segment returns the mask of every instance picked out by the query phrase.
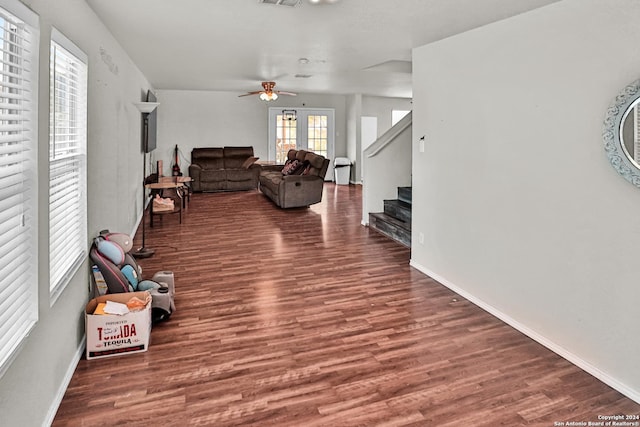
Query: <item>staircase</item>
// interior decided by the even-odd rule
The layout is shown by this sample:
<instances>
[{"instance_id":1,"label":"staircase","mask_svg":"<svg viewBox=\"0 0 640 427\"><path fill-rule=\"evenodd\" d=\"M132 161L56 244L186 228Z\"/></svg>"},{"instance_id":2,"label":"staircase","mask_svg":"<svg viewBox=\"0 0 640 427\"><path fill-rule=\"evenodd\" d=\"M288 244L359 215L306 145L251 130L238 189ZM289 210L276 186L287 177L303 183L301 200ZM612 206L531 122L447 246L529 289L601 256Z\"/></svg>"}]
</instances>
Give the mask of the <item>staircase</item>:
<instances>
[{"instance_id":1,"label":"staircase","mask_svg":"<svg viewBox=\"0 0 640 427\"><path fill-rule=\"evenodd\" d=\"M411 247L411 217L412 187L398 187L398 199L390 200L384 200L384 212L380 213L369 213L369 227L394 240L408 247Z\"/></svg>"}]
</instances>

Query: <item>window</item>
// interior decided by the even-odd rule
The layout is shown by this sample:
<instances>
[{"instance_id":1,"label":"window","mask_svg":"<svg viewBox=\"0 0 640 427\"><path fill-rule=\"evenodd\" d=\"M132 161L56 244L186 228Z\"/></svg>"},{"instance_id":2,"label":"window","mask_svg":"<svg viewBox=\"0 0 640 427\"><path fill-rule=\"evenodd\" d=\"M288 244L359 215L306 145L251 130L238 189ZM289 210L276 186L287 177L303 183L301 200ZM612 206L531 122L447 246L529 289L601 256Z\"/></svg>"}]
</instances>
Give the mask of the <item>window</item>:
<instances>
[{"instance_id":1,"label":"window","mask_svg":"<svg viewBox=\"0 0 640 427\"><path fill-rule=\"evenodd\" d=\"M320 114L314 115L310 114L307 118L307 149L325 157L328 158L328 116L325 114Z\"/></svg>"},{"instance_id":2,"label":"window","mask_svg":"<svg viewBox=\"0 0 640 427\"><path fill-rule=\"evenodd\" d=\"M409 110L392 110L392 126L393 126L397 123L403 118L411 111Z\"/></svg>"},{"instance_id":3,"label":"window","mask_svg":"<svg viewBox=\"0 0 640 427\"><path fill-rule=\"evenodd\" d=\"M50 53L50 113L49 146L49 259L51 300L55 300L84 261L87 255L86 184L86 125L87 103L87 56L55 29L53 29Z\"/></svg>"},{"instance_id":4,"label":"window","mask_svg":"<svg viewBox=\"0 0 640 427\"><path fill-rule=\"evenodd\" d=\"M38 43L37 16L18 1L0 0L0 7L0 375L4 373L38 319L37 278L38 273L37 242L37 97Z\"/></svg>"}]
</instances>

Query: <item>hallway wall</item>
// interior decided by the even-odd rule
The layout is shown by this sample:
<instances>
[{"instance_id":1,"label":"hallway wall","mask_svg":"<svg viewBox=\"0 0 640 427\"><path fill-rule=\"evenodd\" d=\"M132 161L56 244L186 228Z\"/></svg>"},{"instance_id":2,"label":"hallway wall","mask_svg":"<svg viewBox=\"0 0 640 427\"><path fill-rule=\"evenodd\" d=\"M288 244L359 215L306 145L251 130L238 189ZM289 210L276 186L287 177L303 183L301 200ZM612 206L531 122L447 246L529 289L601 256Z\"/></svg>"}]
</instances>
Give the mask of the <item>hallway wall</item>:
<instances>
[{"instance_id":1,"label":"hallway wall","mask_svg":"<svg viewBox=\"0 0 640 427\"><path fill-rule=\"evenodd\" d=\"M640 372L637 368L637 355L640 351L639 282L636 266L640 242L640 191L617 174L605 155L601 133L607 108L622 88L639 77L640 53L635 45L640 35L640 4L631 0L567 0L414 50L414 142L425 134L426 150L421 154L413 144L413 243L423 233L424 244L413 244L411 264L514 325L640 403Z\"/></svg>"}]
</instances>

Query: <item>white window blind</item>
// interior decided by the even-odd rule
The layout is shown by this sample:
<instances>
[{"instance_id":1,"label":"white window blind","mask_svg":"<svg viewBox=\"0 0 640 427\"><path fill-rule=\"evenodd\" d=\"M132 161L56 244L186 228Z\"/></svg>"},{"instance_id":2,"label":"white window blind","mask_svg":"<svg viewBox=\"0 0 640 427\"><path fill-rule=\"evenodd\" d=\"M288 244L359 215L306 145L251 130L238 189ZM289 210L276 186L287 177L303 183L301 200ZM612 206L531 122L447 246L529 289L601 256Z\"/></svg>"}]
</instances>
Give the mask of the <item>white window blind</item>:
<instances>
[{"instance_id":1,"label":"white window blind","mask_svg":"<svg viewBox=\"0 0 640 427\"><path fill-rule=\"evenodd\" d=\"M37 280L37 189L36 185L37 157L37 65L38 43L37 17L19 2L2 0L0 11L0 375L4 373L38 319ZM19 18L6 10L7 5L21 13Z\"/></svg>"},{"instance_id":2,"label":"white window blind","mask_svg":"<svg viewBox=\"0 0 640 427\"><path fill-rule=\"evenodd\" d=\"M54 28L52 35L50 54L50 87L49 194L49 245L50 289L53 301L59 295L85 259L87 254L86 149L87 79L86 55Z\"/></svg>"}]
</instances>

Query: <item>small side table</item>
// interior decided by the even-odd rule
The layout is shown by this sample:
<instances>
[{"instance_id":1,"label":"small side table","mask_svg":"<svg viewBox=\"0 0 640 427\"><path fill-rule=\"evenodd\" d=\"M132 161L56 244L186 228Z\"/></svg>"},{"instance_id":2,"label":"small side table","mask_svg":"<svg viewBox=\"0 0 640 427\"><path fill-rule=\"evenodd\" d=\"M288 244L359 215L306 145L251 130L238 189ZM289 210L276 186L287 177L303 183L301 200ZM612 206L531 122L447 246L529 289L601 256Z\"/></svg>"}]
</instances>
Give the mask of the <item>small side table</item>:
<instances>
[{"instance_id":1,"label":"small side table","mask_svg":"<svg viewBox=\"0 0 640 427\"><path fill-rule=\"evenodd\" d=\"M190 196L192 193L192 189L190 184L192 180L192 178L188 176L164 176L159 178L159 183L182 183L184 187L179 187L182 194L182 205L184 209L186 206L185 202L190 202Z\"/></svg>"},{"instance_id":2,"label":"small side table","mask_svg":"<svg viewBox=\"0 0 640 427\"><path fill-rule=\"evenodd\" d=\"M170 214L175 213L179 213L179 221L181 224L182 216L182 209L183 197L181 189L184 187L184 183L173 180L170 182L161 182L146 184L144 188L150 189L152 199L155 194L159 194L162 198L163 191L169 189L174 189L178 198L180 199L173 210L161 211L154 212L153 207L153 200L151 200L149 208L150 216L150 227L153 227L153 219L154 215Z\"/></svg>"}]
</instances>

